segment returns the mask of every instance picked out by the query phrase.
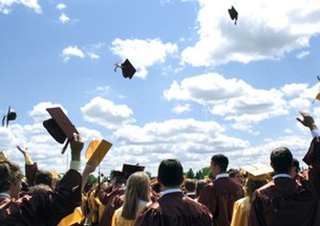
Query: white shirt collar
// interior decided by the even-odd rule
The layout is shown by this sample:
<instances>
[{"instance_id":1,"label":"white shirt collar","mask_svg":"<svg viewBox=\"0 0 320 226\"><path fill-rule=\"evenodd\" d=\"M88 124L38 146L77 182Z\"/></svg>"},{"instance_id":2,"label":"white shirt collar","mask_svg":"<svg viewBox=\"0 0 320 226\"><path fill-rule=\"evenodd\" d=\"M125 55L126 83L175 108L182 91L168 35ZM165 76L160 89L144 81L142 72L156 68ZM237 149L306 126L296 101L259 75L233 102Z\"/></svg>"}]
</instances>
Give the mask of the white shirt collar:
<instances>
[{"instance_id":1,"label":"white shirt collar","mask_svg":"<svg viewBox=\"0 0 320 226\"><path fill-rule=\"evenodd\" d=\"M227 173L221 173L217 175L215 179L216 180L218 180L220 178L229 178L229 174Z\"/></svg>"},{"instance_id":2,"label":"white shirt collar","mask_svg":"<svg viewBox=\"0 0 320 226\"><path fill-rule=\"evenodd\" d=\"M273 179L280 178L290 178L292 177L288 174L278 174L274 176L273 175Z\"/></svg>"},{"instance_id":3,"label":"white shirt collar","mask_svg":"<svg viewBox=\"0 0 320 226\"><path fill-rule=\"evenodd\" d=\"M180 192L181 194L181 190L178 188L172 188L174 189L169 189L165 190L162 192L162 196L169 194L174 193Z\"/></svg>"},{"instance_id":4,"label":"white shirt collar","mask_svg":"<svg viewBox=\"0 0 320 226\"><path fill-rule=\"evenodd\" d=\"M7 193L0 193L0 197L3 198L7 198L11 199L11 196Z\"/></svg>"}]
</instances>

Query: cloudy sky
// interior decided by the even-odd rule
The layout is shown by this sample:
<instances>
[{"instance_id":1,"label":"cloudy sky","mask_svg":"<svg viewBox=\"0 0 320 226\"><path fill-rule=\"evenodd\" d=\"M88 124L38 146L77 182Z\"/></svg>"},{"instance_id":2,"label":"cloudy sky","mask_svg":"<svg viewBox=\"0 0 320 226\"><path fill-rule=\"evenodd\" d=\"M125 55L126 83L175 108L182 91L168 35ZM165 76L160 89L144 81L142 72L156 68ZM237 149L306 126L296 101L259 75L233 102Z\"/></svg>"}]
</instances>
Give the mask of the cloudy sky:
<instances>
[{"instance_id":1,"label":"cloudy sky","mask_svg":"<svg viewBox=\"0 0 320 226\"><path fill-rule=\"evenodd\" d=\"M9 105L18 113L18 118L8 129L0 127L0 148L9 158L22 164L24 159L14 146L27 147L33 158L43 169L55 169L61 172L65 170L67 157L59 154L62 146L54 141L43 128L42 122L49 117L45 109L52 106L62 107L83 137L87 145L91 139L106 139L114 144L102 164L102 169L107 172L114 168L120 169L123 163L146 165L146 169L154 174L160 161L167 158L177 158L183 163L185 170L191 167L196 170L208 165L213 154L222 153L229 157L231 168L255 162L268 162L269 153L273 148L284 145L289 147L300 161L310 143L310 133L295 121L299 110L306 110L320 119L320 102L311 103L320 89L315 76L319 75L320 52L320 0L247 0L243 1L191 0L86 0L78 1L0 0L0 115L4 115ZM120 71L114 72L114 64L123 62L128 57L138 70L132 80L123 78ZM240 14L237 26L230 19L227 10L233 4Z\"/></svg>"}]
</instances>

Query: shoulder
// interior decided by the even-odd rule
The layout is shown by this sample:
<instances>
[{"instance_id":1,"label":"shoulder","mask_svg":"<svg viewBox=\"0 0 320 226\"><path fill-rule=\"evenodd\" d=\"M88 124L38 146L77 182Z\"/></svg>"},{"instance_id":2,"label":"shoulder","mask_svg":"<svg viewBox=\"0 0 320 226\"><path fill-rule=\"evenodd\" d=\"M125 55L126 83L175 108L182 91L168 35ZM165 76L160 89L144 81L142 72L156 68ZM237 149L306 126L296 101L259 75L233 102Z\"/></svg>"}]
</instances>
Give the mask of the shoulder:
<instances>
[{"instance_id":1,"label":"shoulder","mask_svg":"<svg viewBox=\"0 0 320 226\"><path fill-rule=\"evenodd\" d=\"M270 182L259 188L254 192L255 196L260 198L263 199L267 199L271 198L272 194L272 190L273 191L275 186L274 181L270 181Z\"/></svg>"}]
</instances>

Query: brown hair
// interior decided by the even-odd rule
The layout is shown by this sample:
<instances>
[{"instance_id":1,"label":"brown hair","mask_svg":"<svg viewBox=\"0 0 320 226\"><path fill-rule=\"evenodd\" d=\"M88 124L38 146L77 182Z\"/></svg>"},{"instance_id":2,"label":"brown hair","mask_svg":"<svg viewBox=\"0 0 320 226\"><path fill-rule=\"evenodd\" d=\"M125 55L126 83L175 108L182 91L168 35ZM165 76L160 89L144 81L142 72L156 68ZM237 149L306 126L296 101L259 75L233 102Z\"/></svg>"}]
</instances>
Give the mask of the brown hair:
<instances>
[{"instance_id":1,"label":"brown hair","mask_svg":"<svg viewBox=\"0 0 320 226\"><path fill-rule=\"evenodd\" d=\"M243 188L244 188L245 195L249 197L250 201L251 202L253 195L253 194L255 191L257 189L268 183L268 181L267 180L263 181L254 181L249 178L247 179L246 179L245 183Z\"/></svg>"},{"instance_id":2,"label":"brown hair","mask_svg":"<svg viewBox=\"0 0 320 226\"><path fill-rule=\"evenodd\" d=\"M1 177L0 184L0 193L8 191L10 189L11 185L15 184L20 181L23 177L23 174L19 166L15 164L8 161L1 161L0 164L0 179Z\"/></svg>"},{"instance_id":3,"label":"brown hair","mask_svg":"<svg viewBox=\"0 0 320 226\"><path fill-rule=\"evenodd\" d=\"M196 183L195 180L190 179L186 179L184 182L184 186L187 192L195 192L196 187Z\"/></svg>"},{"instance_id":4,"label":"brown hair","mask_svg":"<svg viewBox=\"0 0 320 226\"><path fill-rule=\"evenodd\" d=\"M122 212L122 217L128 220L135 220L137 217L138 208L138 204L139 200L142 200L148 202L150 201L150 189L149 191L150 182L149 178L147 174L143 172L137 172L133 174L128 178L127 183L125 194L125 199Z\"/></svg>"}]
</instances>

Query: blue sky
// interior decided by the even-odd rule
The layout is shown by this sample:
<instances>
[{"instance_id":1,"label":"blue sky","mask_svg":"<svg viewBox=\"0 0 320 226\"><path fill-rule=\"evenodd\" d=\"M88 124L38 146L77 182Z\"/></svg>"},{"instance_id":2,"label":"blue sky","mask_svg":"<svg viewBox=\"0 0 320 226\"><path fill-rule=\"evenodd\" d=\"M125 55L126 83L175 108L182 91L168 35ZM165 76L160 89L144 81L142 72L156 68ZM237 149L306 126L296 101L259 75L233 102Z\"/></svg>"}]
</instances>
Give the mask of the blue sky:
<instances>
[{"instance_id":1,"label":"blue sky","mask_svg":"<svg viewBox=\"0 0 320 226\"><path fill-rule=\"evenodd\" d=\"M35 161L42 167L61 171L65 170L65 157L58 154L61 147L48 135L41 123L49 117L44 108L57 105L62 107L79 130L87 143L94 138L110 140L114 145L102 164L103 170L120 169L123 162L145 164L148 171L155 173L159 162L166 158L177 158L181 160L186 170L190 167L197 169L207 166L213 154L224 153L229 157L231 168L259 161L267 163L270 152L273 148L284 145L289 147L300 161L309 144L310 134L295 121L299 110L306 110L318 117L320 112L319 103L311 104L319 89L316 77L319 73L320 15L320 4L317 0L303 1L248 0L244 2L203 0L158 0L114 1L90 0L74 1L0 0L0 114L4 115L9 105L18 112L18 118L8 129L0 127L0 147L12 160L22 163L22 159L15 149L17 144L28 148ZM138 70L132 81L122 78L120 71L114 72L114 63L123 62L128 57ZM226 11L233 4L239 12L239 19L236 27Z\"/></svg>"}]
</instances>

